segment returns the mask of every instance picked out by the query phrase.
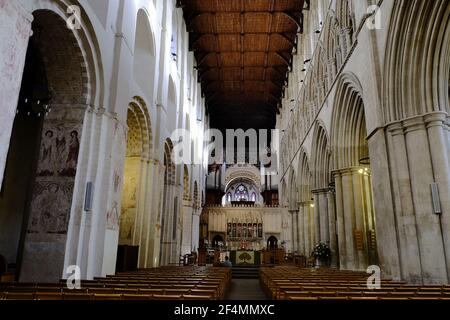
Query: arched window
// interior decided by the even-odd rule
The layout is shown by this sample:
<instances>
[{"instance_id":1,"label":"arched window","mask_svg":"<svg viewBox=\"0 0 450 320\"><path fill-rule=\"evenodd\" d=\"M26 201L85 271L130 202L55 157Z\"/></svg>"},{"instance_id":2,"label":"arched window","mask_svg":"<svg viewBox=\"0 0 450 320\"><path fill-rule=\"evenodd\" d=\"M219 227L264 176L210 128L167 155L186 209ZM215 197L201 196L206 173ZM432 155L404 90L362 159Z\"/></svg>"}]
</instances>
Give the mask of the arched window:
<instances>
[{"instance_id":1,"label":"arched window","mask_svg":"<svg viewBox=\"0 0 450 320\"><path fill-rule=\"evenodd\" d=\"M252 193L251 200L252 202L256 202L256 193Z\"/></svg>"},{"instance_id":2,"label":"arched window","mask_svg":"<svg viewBox=\"0 0 450 320\"><path fill-rule=\"evenodd\" d=\"M229 193L227 195L227 202L232 202L232 195L233 194Z\"/></svg>"},{"instance_id":3,"label":"arched window","mask_svg":"<svg viewBox=\"0 0 450 320\"><path fill-rule=\"evenodd\" d=\"M235 200L238 201L247 201L249 200L249 196L247 187L246 187L242 184L240 185L239 185L235 193Z\"/></svg>"}]
</instances>

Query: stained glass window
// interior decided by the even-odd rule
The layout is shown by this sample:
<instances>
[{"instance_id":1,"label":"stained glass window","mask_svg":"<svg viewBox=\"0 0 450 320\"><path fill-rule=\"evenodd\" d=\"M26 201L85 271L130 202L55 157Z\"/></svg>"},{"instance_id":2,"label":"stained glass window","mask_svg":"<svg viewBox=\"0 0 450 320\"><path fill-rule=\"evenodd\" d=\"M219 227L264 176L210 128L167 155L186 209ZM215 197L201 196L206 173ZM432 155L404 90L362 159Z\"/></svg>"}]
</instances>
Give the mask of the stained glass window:
<instances>
[{"instance_id":1,"label":"stained glass window","mask_svg":"<svg viewBox=\"0 0 450 320\"><path fill-rule=\"evenodd\" d=\"M235 200L238 201L247 201L249 200L249 196L247 188L243 185L239 185L235 193Z\"/></svg>"}]
</instances>

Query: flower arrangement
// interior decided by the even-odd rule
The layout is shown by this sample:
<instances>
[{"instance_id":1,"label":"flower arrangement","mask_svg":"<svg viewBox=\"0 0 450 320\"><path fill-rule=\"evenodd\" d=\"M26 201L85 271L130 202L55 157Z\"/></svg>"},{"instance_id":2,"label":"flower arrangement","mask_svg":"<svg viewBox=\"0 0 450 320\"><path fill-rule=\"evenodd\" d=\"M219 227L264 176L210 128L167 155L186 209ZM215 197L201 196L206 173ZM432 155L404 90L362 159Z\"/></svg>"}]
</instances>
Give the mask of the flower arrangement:
<instances>
[{"instance_id":1,"label":"flower arrangement","mask_svg":"<svg viewBox=\"0 0 450 320\"><path fill-rule=\"evenodd\" d=\"M331 251L328 245L324 243L318 243L320 244L316 245L312 253L312 256L317 259L324 260L326 260L330 258L331 256Z\"/></svg>"}]
</instances>

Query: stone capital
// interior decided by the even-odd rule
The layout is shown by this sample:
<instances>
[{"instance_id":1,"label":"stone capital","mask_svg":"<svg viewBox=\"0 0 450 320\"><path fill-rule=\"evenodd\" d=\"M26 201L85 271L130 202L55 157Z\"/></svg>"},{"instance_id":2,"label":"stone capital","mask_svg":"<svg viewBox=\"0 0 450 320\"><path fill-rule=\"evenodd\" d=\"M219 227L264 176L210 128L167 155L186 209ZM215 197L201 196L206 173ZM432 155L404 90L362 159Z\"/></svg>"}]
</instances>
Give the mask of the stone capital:
<instances>
[{"instance_id":1,"label":"stone capital","mask_svg":"<svg viewBox=\"0 0 450 320\"><path fill-rule=\"evenodd\" d=\"M322 188L320 189L316 189L311 191L312 194L327 194L330 190L330 188Z\"/></svg>"},{"instance_id":2,"label":"stone capital","mask_svg":"<svg viewBox=\"0 0 450 320\"><path fill-rule=\"evenodd\" d=\"M400 122L396 122L387 126L388 133L389 131L393 136L404 135L404 130L403 126Z\"/></svg>"},{"instance_id":3,"label":"stone capital","mask_svg":"<svg viewBox=\"0 0 450 320\"><path fill-rule=\"evenodd\" d=\"M445 128L447 126L446 121L447 123L447 113L443 112L437 112L429 114L428 114L424 116L424 121L425 123L427 128L436 127L441 127Z\"/></svg>"},{"instance_id":4,"label":"stone capital","mask_svg":"<svg viewBox=\"0 0 450 320\"><path fill-rule=\"evenodd\" d=\"M403 126L405 131L405 134L412 132L423 130L425 130L426 129L424 119L421 115L420 117L416 117L404 120L403 122Z\"/></svg>"}]
</instances>

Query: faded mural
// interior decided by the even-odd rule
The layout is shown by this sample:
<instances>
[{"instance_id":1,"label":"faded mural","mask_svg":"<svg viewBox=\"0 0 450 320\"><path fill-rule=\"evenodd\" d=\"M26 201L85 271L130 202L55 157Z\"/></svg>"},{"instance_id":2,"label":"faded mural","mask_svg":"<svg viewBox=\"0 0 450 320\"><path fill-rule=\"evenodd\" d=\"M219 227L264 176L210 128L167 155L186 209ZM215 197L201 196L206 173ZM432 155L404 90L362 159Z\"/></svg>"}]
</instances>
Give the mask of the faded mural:
<instances>
[{"instance_id":1,"label":"faded mural","mask_svg":"<svg viewBox=\"0 0 450 320\"><path fill-rule=\"evenodd\" d=\"M28 234L66 234L67 232L71 207L76 170L80 145L80 137L81 125L77 123L46 121L43 129L36 176L30 210L30 217L28 229Z\"/></svg>"},{"instance_id":2,"label":"faded mural","mask_svg":"<svg viewBox=\"0 0 450 320\"><path fill-rule=\"evenodd\" d=\"M114 169L111 179L114 188L113 189L112 199L106 213L106 228L109 230L119 230L120 208L121 203L122 181L121 176L123 176L124 168L124 161L123 156L126 151L126 144L127 136L125 127L116 121L114 131L114 145L111 149L110 159Z\"/></svg>"}]
</instances>

